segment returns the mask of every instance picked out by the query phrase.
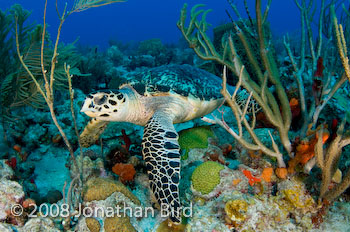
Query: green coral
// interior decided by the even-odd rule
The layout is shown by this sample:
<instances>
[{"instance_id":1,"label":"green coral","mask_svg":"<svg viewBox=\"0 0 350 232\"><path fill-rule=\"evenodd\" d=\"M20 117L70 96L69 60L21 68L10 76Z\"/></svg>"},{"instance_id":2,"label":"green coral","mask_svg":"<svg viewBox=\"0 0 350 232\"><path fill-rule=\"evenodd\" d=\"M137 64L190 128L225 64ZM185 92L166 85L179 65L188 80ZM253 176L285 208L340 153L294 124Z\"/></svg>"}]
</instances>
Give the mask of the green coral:
<instances>
[{"instance_id":1,"label":"green coral","mask_svg":"<svg viewBox=\"0 0 350 232\"><path fill-rule=\"evenodd\" d=\"M224 166L216 162L212 161L207 161L198 166L194 171L192 175L192 185L195 190L200 192L203 194L208 194L213 191L213 190L220 182L220 171L224 169Z\"/></svg>"},{"instance_id":2,"label":"green coral","mask_svg":"<svg viewBox=\"0 0 350 232\"><path fill-rule=\"evenodd\" d=\"M185 153L182 155L182 159L184 160L188 158L188 155L189 149L198 148L207 148L208 146L208 138L211 137L215 137L215 136L213 132L209 126L203 126L199 127L196 127L188 129L183 130L179 132L179 144L181 148L181 150Z\"/></svg>"}]
</instances>

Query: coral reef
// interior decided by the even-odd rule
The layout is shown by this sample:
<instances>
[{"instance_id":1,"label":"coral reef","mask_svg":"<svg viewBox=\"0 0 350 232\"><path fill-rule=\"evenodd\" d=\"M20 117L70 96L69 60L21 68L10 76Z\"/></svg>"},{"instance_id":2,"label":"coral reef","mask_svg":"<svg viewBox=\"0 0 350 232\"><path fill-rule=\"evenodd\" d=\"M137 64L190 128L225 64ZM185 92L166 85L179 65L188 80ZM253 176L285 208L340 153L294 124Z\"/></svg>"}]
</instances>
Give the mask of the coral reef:
<instances>
[{"instance_id":1,"label":"coral reef","mask_svg":"<svg viewBox=\"0 0 350 232\"><path fill-rule=\"evenodd\" d=\"M158 56L163 52L165 51L165 48L160 39L149 39L151 40L146 40L141 42L139 45L138 50L139 54L144 55L149 55L157 57Z\"/></svg>"},{"instance_id":2,"label":"coral reef","mask_svg":"<svg viewBox=\"0 0 350 232\"><path fill-rule=\"evenodd\" d=\"M214 28L212 42L206 16L209 11L201 10L202 5L193 6L190 19L186 19L186 6L182 10L178 26L184 36L182 44L170 45L163 43L161 39L151 39L139 42L112 42L105 48L83 46L77 42L72 45L51 42L46 23L35 25L28 22L30 13L17 4L6 11L0 10L0 79L1 83L0 168L0 231L8 232L71 231L97 232L102 231L194 231L228 232L233 231L350 231L349 185L350 181L349 92L350 69L347 54L346 41L349 36L349 11L345 2L343 9L331 5L336 2L322 1L320 6L314 6L315 0L295 0L301 16L300 39L293 35L282 38L271 37L269 18L270 0L265 8L261 6L261 0L255 0L256 8L253 15L246 4L246 18L242 18L232 0L228 1L237 15L237 20L230 16L231 22ZM179 143L182 154L179 193L181 205L190 209L190 217L183 211L182 224L175 226L170 223L157 207L150 191L146 164L142 161L141 142L144 128L123 122L111 123L94 119L85 127L88 118L79 112L86 93L103 88L119 88L120 84L130 83L143 73L147 73L144 82L151 82L153 68L169 64L189 64L209 71L223 78L221 93L226 101L216 112L203 118L173 125L179 133ZM39 211L34 219L29 217L33 205L47 204L52 208L68 203L71 208L69 217L46 217ZM68 15L104 3L119 2L114 1L74 1L73 8L64 12ZM119 207L123 215L110 217L100 212ZM145 216L132 214L137 208L154 210L154 214ZM87 213L98 212L90 217L74 217L80 206ZM19 217L11 213L11 207L17 204L24 209ZM343 11L338 23L335 15ZM317 31L312 29L312 23L319 26ZM17 30L18 36L17 45L14 34ZM67 19L61 15L60 24ZM15 44L19 49L17 57ZM14 21L16 15L17 29Z\"/></svg>"},{"instance_id":3,"label":"coral reef","mask_svg":"<svg viewBox=\"0 0 350 232\"><path fill-rule=\"evenodd\" d=\"M109 47L107 51L107 57L110 59L114 66L118 66L122 64L123 64L123 60L124 58L123 54L116 45L112 45L114 46Z\"/></svg>"},{"instance_id":4,"label":"coral reef","mask_svg":"<svg viewBox=\"0 0 350 232\"><path fill-rule=\"evenodd\" d=\"M93 151L89 150L85 151L83 156L79 155L77 157L77 161L80 168L83 167L83 171L82 175L85 181L92 178L106 175L106 171L104 167L104 161L100 158L95 159L93 160L87 155L85 154L95 155ZM70 171L71 171L71 176L73 176L77 173L79 173L74 166L73 166Z\"/></svg>"},{"instance_id":5,"label":"coral reef","mask_svg":"<svg viewBox=\"0 0 350 232\"><path fill-rule=\"evenodd\" d=\"M41 231L54 232L59 232L60 230L56 228L52 220L42 217L38 217L40 218L35 218L28 220L28 222L22 227L17 230L20 232L25 232L30 231L37 232Z\"/></svg>"},{"instance_id":6,"label":"coral reef","mask_svg":"<svg viewBox=\"0 0 350 232\"><path fill-rule=\"evenodd\" d=\"M21 204L25 197L25 192L24 194L23 188L18 182L10 180L14 175L13 170L6 164L4 160L1 160L0 173L1 174L0 179L0 221L8 220L12 220L16 224L23 224L23 218L19 217L13 217L11 213L11 208L12 210L13 205Z\"/></svg>"},{"instance_id":7,"label":"coral reef","mask_svg":"<svg viewBox=\"0 0 350 232\"><path fill-rule=\"evenodd\" d=\"M25 194L21 185L18 183L14 181L4 179L0 179L0 203L1 207L0 214L0 220L5 220L10 214L11 207L16 204L19 204L24 198Z\"/></svg>"}]
</instances>

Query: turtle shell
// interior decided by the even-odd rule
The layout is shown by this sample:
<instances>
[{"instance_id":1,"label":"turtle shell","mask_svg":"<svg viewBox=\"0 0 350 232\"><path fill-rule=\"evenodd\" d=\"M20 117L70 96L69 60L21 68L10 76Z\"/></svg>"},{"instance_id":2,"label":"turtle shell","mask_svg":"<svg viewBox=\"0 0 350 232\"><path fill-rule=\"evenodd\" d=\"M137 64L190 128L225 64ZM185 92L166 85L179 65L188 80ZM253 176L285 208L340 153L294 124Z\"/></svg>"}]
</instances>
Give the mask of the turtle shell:
<instances>
[{"instance_id":1,"label":"turtle shell","mask_svg":"<svg viewBox=\"0 0 350 232\"><path fill-rule=\"evenodd\" d=\"M151 95L151 96L163 94L173 94L175 93L186 97L191 96L203 100L209 100L221 98L223 97L220 93L222 81L220 78L208 72L190 65L179 65L174 64L170 65L165 65L146 70L146 71L135 73L131 73L123 78L126 78L127 84L133 87L140 95Z\"/></svg>"}]
</instances>

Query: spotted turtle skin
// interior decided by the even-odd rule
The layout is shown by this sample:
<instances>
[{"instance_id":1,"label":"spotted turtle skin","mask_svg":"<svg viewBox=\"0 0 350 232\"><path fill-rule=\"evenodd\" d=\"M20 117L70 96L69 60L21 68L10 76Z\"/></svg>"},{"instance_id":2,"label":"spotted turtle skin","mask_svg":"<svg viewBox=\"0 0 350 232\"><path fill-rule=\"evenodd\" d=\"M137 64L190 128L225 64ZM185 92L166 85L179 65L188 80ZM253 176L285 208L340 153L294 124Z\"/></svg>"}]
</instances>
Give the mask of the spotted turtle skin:
<instances>
[{"instance_id":1,"label":"spotted turtle skin","mask_svg":"<svg viewBox=\"0 0 350 232\"><path fill-rule=\"evenodd\" d=\"M222 80L218 77L204 70L186 64L184 65L170 65L153 68L145 72L141 72L134 75L127 76L125 77L128 84L134 88L140 95L150 95L162 93L175 93L185 97L192 96L201 100L209 100L222 98L220 93Z\"/></svg>"}]
</instances>

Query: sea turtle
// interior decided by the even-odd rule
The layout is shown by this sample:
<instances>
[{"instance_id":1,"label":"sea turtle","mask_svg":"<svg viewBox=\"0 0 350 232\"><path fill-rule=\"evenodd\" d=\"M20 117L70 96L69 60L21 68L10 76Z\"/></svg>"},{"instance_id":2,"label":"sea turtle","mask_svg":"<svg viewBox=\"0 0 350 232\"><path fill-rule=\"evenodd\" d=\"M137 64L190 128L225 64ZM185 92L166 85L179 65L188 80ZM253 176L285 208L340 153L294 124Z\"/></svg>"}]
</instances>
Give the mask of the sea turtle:
<instances>
[{"instance_id":1,"label":"sea turtle","mask_svg":"<svg viewBox=\"0 0 350 232\"><path fill-rule=\"evenodd\" d=\"M101 91L89 94L84 101L81 111L94 118L85 129L81 136L82 143L90 143L96 140L109 121L130 122L144 127L142 146L143 159L145 160L151 189L160 206L171 210L170 220L175 223L181 223L181 209L179 197L180 165L180 158L178 136L173 124L185 122L209 114L223 103L223 99L220 93L221 85L221 79L213 74L189 65L164 65L127 77L126 84L121 85L117 91ZM97 127L98 135L91 134Z\"/></svg>"}]
</instances>

